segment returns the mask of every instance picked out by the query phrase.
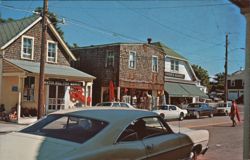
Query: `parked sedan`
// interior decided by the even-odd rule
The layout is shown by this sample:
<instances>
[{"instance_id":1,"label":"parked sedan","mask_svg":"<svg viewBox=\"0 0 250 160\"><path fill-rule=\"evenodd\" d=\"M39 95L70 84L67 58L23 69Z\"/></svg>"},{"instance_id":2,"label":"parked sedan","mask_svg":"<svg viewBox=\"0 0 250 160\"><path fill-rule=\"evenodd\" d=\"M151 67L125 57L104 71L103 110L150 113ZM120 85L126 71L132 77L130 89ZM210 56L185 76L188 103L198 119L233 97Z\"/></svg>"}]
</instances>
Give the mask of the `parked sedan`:
<instances>
[{"instance_id":1,"label":"parked sedan","mask_svg":"<svg viewBox=\"0 0 250 160\"><path fill-rule=\"evenodd\" d=\"M102 107L100 106L107 107L122 107L134 109L134 107L128 103L122 102L104 102L100 103L97 103L96 106Z\"/></svg>"},{"instance_id":2,"label":"parked sedan","mask_svg":"<svg viewBox=\"0 0 250 160\"><path fill-rule=\"evenodd\" d=\"M187 109L188 113L187 116L194 117L198 119L202 116L209 116L211 118L213 117L214 113L215 112L213 108L206 103L192 103L188 105Z\"/></svg>"},{"instance_id":3,"label":"parked sedan","mask_svg":"<svg viewBox=\"0 0 250 160\"><path fill-rule=\"evenodd\" d=\"M80 159L89 160L129 159L149 159L154 160L158 159L175 160L190 158L194 158L199 154L204 153L207 149L209 134L207 130L197 130L181 131L173 132L166 122L157 114L149 111L133 109L111 108L104 108L94 107L89 109L84 109L64 110L52 113L45 118L26 128L18 132L13 132L9 134L0 136L0 159L23 159L27 160L44 159L48 160L55 159L80 160Z\"/></svg>"},{"instance_id":4,"label":"parked sedan","mask_svg":"<svg viewBox=\"0 0 250 160\"><path fill-rule=\"evenodd\" d=\"M183 109L181 109L178 107L174 105L161 105L163 106L158 106L156 110L154 110L152 111L160 115L162 118L167 120L178 119L182 121L187 114L187 110Z\"/></svg>"}]
</instances>

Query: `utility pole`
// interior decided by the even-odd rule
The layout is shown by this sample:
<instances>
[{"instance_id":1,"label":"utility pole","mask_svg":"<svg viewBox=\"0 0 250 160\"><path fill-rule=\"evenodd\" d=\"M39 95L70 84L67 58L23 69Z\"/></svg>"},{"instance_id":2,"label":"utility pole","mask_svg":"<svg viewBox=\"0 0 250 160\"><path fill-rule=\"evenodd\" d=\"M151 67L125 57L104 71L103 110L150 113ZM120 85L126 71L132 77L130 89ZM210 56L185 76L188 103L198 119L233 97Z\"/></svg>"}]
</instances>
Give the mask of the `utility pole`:
<instances>
[{"instance_id":1,"label":"utility pole","mask_svg":"<svg viewBox=\"0 0 250 160\"><path fill-rule=\"evenodd\" d=\"M224 80L224 95L225 95L224 99L224 103L226 103L223 105L226 105L228 97L228 92L227 94L228 90L227 76L228 74L228 33L226 33L226 38L225 53L225 64L224 69L225 67Z\"/></svg>"},{"instance_id":2,"label":"utility pole","mask_svg":"<svg viewBox=\"0 0 250 160\"><path fill-rule=\"evenodd\" d=\"M38 100L38 115L37 119L41 119L44 114L44 109L45 105L44 100L44 82L45 76L44 72L45 66L45 60L47 49L47 36L46 38L47 30L47 22L48 4L48 0L44 0L42 18L42 38L41 49L40 62L40 66L39 83Z\"/></svg>"}]
</instances>

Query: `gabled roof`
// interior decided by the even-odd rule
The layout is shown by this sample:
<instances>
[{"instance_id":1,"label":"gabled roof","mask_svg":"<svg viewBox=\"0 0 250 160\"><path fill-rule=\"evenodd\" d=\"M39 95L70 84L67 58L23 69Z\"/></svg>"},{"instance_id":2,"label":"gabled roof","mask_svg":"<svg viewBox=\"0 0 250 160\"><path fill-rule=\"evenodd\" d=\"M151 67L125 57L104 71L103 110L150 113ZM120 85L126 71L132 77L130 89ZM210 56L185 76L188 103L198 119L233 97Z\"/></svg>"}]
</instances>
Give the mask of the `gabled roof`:
<instances>
[{"instance_id":1,"label":"gabled roof","mask_svg":"<svg viewBox=\"0 0 250 160\"><path fill-rule=\"evenodd\" d=\"M4 23L0 23L0 46L1 48L8 42L20 33L27 28L40 17L36 15L37 16L33 16L27 17L22 19L9 22Z\"/></svg>"},{"instance_id":2,"label":"gabled roof","mask_svg":"<svg viewBox=\"0 0 250 160\"><path fill-rule=\"evenodd\" d=\"M164 52L168 57L175 58L182 60L187 61L187 59L173 50L169 48L164 44L160 42L156 42L151 44L154 45Z\"/></svg>"},{"instance_id":3,"label":"gabled roof","mask_svg":"<svg viewBox=\"0 0 250 160\"><path fill-rule=\"evenodd\" d=\"M10 22L4 23L0 23L0 50L2 50L9 46L12 43L18 38L40 21L42 20L42 17L41 17L37 15L32 15L34 16L27 17L19 20L15 20ZM60 36L53 25L52 24L49 19L47 19L48 23L48 27L50 28L52 32L55 36L66 52L73 60L77 60L76 59L65 43Z\"/></svg>"}]
</instances>

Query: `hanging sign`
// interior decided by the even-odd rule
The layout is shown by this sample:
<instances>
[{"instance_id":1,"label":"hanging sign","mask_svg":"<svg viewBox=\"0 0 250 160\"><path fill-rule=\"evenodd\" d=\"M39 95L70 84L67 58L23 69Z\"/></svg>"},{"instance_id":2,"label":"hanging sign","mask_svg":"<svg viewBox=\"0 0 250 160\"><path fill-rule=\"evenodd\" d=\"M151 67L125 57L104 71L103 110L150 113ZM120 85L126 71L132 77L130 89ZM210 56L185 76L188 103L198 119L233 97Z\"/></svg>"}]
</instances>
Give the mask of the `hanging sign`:
<instances>
[{"instance_id":1,"label":"hanging sign","mask_svg":"<svg viewBox=\"0 0 250 160\"><path fill-rule=\"evenodd\" d=\"M45 85L49 85L64 86L83 86L83 83L82 82L70 81L66 81L52 80L45 80Z\"/></svg>"}]
</instances>

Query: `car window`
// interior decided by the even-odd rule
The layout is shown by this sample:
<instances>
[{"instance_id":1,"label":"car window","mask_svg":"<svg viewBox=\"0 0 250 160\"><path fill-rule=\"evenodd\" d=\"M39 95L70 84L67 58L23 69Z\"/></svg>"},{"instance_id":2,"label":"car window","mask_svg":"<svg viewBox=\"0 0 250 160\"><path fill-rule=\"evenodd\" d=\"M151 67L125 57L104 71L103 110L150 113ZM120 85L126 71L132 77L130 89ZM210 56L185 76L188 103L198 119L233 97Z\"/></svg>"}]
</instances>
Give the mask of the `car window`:
<instances>
[{"instance_id":1,"label":"car window","mask_svg":"<svg viewBox=\"0 0 250 160\"><path fill-rule=\"evenodd\" d=\"M175 106L170 106L170 110L177 110Z\"/></svg>"},{"instance_id":2,"label":"car window","mask_svg":"<svg viewBox=\"0 0 250 160\"><path fill-rule=\"evenodd\" d=\"M99 103L95 106L111 106L113 104L111 103Z\"/></svg>"},{"instance_id":3,"label":"car window","mask_svg":"<svg viewBox=\"0 0 250 160\"><path fill-rule=\"evenodd\" d=\"M188 108L199 108L201 106L198 104L190 104L189 103Z\"/></svg>"},{"instance_id":4,"label":"car window","mask_svg":"<svg viewBox=\"0 0 250 160\"><path fill-rule=\"evenodd\" d=\"M120 103L121 107L125 107L129 108L129 106L125 103Z\"/></svg>"},{"instance_id":5,"label":"car window","mask_svg":"<svg viewBox=\"0 0 250 160\"><path fill-rule=\"evenodd\" d=\"M118 103L113 103L112 107L120 107L120 104Z\"/></svg>"},{"instance_id":6,"label":"car window","mask_svg":"<svg viewBox=\"0 0 250 160\"><path fill-rule=\"evenodd\" d=\"M138 119L132 122L121 134L117 141L118 142L124 142L141 140L147 138L158 136L166 134L172 133L171 129L166 127L163 121L162 121L157 117L146 117L148 118L144 118Z\"/></svg>"},{"instance_id":7,"label":"car window","mask_svg":"<svg viewBox=\"0 0 250 160\"><path fill-rule=\"evenodd\" d=\"M41 135L46 137L50 137L65 140L80 143L82 143L88 140L93 137L98 133L104 128L106 127L108 123L103 121L95 120L87 118L78 117L63 115L49 115L48 118L42 120L20 131L26 133L30 134Z\"/></svg>"},{"instance_id":8,"label":"car window","mask_svg":"<svg viewBox=\"0 0 250 160\"><path fill-rule=\"evenodd\" d=\"M168 106L158 106L159 109L164 110L168 110Z\"/></svg>"}]
</instances>

